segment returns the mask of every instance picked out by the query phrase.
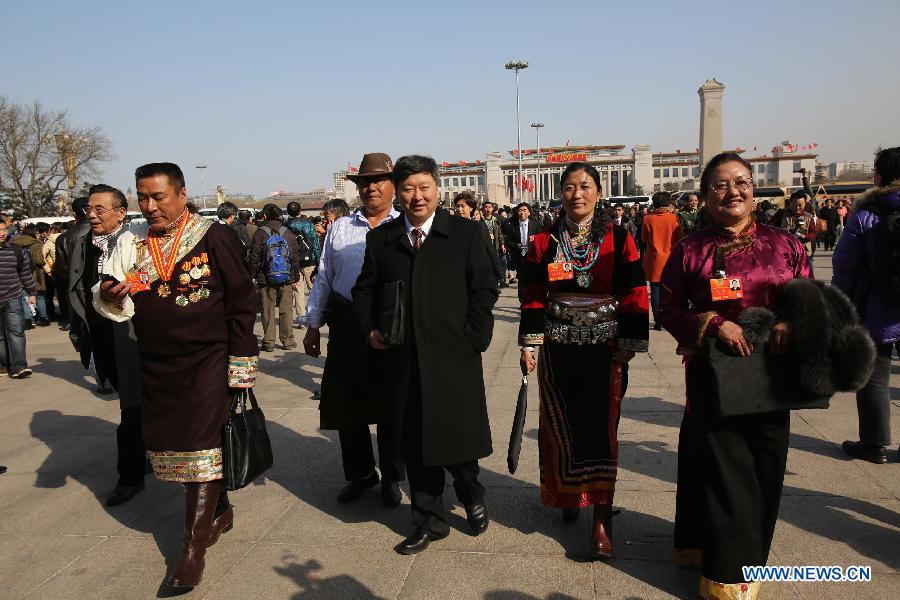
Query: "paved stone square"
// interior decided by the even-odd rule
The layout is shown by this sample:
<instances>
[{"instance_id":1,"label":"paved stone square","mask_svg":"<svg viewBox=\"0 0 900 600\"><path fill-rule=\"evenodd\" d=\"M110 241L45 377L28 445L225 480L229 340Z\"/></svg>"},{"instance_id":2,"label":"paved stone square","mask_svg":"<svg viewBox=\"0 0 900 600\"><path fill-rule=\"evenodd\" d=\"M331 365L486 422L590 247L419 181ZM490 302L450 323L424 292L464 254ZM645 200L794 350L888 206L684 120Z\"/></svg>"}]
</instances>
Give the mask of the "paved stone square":
<instances>
[{"instance_id":1,"label":"paved stone square","mask_svg":"<svg viewBox=\"0 0 900 600\"><path fill-rule=\"evenodd\" d=\"M601 598L695 598L698 571L679 569L671 562L678 430L684 403L683 371L670 335L651 331L651 352L634 359L620 426L620 472L615 505L622 511L615 521L615 558L607 562L587 562L589 516L583 513L578 524L563 525L559 512L540 506L537 487L537 390L532 386L520 467L511 477L504 462L519 383L516 290L505 290L497 306L494 340L484 359L495 454L481 462L492 524L480 538L470 535L462 508L455 504L451 535L416 557L398 556L391 548L411 530L407 495L399 509L384 509L375 490L352 505L339 505L334 498L343 483L336 432L318 431L317 403L310 396L318 386L323 359L310 359L298 351L264 353L257 393L268 418L276 464L263 481L232 494L237 523L209 552L204 582L188 598L397 599L555 600ZM94 382L82 368L65 334L52 327L28 331L28 358L36 373L26 381L0 379L0 463L10 468L0 479L0 598L142 599L168 595L164 577L179 554L183 505L182 488L147 478L147 489L126 505L107 509L102 500L115 483L115 426L118 421L118 399L93 393ZM890 464L879 466L847 459L840 450L841 440L856 438L857 420L853 395L835 396L830 410L794 412L784 496L770 560L773 565L872 565L873 581L867 584L768 584L762 598L896 598L900 593L900 471L895 444L889 451ZM894 444L900 441L900 367L896 365L892 391ZM816 277L829 279L829 255L817 259ZM444 497L454 502L452 487Z\"/></svg>"}]
</instances>

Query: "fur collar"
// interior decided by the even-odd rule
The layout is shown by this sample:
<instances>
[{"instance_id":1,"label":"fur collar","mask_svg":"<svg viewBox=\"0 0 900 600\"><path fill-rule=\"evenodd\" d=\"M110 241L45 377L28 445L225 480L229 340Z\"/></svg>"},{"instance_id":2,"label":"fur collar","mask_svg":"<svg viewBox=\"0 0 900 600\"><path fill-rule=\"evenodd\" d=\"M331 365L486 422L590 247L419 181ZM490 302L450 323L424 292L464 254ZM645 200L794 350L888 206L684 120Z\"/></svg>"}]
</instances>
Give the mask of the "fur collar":
<instances>
[{"instance_id":1,"label":"fur collar","mask_svg":"<svg viewBox=\"0 0 900 600\"><path fill-rule=\"evenodd\" d=\"M880 203L881 198L900 192L900 180L887 186L871 188L862 194L856 204L856 209L870 209Z\"/></svg>"}]
</instances>

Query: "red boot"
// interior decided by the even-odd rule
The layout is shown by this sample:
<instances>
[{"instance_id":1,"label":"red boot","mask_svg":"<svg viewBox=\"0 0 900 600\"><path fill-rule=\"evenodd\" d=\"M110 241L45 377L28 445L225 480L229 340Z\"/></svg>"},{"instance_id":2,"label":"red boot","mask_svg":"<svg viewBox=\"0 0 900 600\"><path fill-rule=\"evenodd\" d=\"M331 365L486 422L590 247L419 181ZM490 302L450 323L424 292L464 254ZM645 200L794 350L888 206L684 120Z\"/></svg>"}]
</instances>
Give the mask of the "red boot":
<instances>
[{"instance_id":1,"label":"red boot","mask_svg":"<svg viewBox=\"0 0 900 600\"><path fill-rule=\"evenodd\" d=\"M612 514L611 506L607 505L595 504L594 506L593 519L591 531L591 556L593 560L610 558L613 550Z\"/></svg>"},{"instance_id":2,"label":"red boot","mask_svg":"<svg viewBox=\"0 0 900 600\"><path fill-rule=\"evenodd\" d=\"M220 523L220 529L216 532L213 527L213 523L219 496L223 490L222 481L216 481L186 484L186 507L184 541L182 553L168 582L171 587L195 587L200 584L205 566L205 552L210 543L215 541L227 523L227 518L224 512L219 518L226 517Z\"/></svg>"}]
</instances>

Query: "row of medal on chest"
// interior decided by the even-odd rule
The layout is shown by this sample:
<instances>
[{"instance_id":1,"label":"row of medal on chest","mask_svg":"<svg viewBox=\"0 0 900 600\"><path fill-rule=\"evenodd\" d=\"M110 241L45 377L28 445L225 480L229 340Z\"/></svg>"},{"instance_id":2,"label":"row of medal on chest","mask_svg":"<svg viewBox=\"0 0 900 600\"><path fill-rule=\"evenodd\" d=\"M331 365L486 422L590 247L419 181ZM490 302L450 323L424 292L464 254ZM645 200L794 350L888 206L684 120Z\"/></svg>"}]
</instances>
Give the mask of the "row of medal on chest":
<instances>
[{"instance_id":1,"label":"row of medal on chest","mask_svg":"<svg viewBox=\"0 0 900 600\"><path fill-rule=\"evenodd\" d=\"M197 256L181 264L182 272L178 277L178 283L188 288L178 288L180 293L175 300L176 306L185 307L192 303L209 298L210 292L205 286L207 282L200 280L211 275L211 271L208 262ZM157 288L158 295L163 298L168 297L172 293L168 283L164 282ZM185 295L188 289L192 290L189 294ZM199 283L191 283L195 280Z\"/></svg>"}]
</instances>

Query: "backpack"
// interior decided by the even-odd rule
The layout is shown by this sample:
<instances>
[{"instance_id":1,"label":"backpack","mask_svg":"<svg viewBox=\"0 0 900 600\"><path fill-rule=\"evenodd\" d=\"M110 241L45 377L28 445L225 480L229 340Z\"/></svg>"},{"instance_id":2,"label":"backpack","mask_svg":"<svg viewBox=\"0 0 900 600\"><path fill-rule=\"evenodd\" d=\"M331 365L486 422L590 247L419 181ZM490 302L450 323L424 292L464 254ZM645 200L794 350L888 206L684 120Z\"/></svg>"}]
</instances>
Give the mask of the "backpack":
<instances>
[{"instance_id":1,"label":"backpack","mask_svg":"<svg viewBox=\"0 0 900 600\"><path fill-rule=\"evenodd\" d=\"M296 236L299 248L300 262L299 266L302 268L313 266L315 265L314 254L313 249L305 233L299 226L295 229L291 226L301 219L291 219L288 224L291 230Z\"/></svg>"},{"instance_id":2,"label":"backpack","mask_svg":"<svg viewBox=\"0 0 900 600\"><path fill-rule=\"evenodd\" d=\"M277 232L266 226L262 226L261 229L268 235L264 245L264 256L262 270L268 285L275 286L290 284L293 280L289 245L284 236L288 229L282 225Z\"/></svg>"},{"instance_id":3,"label":"backpack","mask_svg":"<svg viewBox=\"0 0 900 600\"><path fill-rule=\"evenodd\" d=\"M900 211L895 211L882 214L877 212L881 218L875 228L875 248L874 267L872 279L874 289L887 302L894 305L900 305Z\"/></svg>"}]
</instances>

